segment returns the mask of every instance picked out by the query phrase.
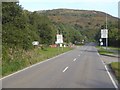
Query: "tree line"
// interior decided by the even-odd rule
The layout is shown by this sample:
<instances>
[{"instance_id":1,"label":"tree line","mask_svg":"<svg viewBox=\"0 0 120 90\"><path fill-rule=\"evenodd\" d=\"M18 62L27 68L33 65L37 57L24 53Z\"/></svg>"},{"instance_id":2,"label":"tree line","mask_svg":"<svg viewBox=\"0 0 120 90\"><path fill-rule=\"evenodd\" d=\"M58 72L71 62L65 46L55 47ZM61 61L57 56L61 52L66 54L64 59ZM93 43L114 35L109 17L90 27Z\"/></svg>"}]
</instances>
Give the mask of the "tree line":
<instances>
[{"instance_id":1,"label":"tree line","mask_svg":"<svg viewBox=\"0 0 120 90\"><path fill-rule=\"evenodd\" d=\"M50 21L47 16L43 15L40 15L35 12L30 12L26 10L23 10L23 9L18 3L14 2L8 2L10 3L5 2L3 3L2 4L2 38L3 46L8 46L12 48L18 47L21 48L25 49L25 50L33 48L32 43L32 42L36 40L40 42L42 44L50 44L54 43L55 37L55 33L56 31L54 26Z\"/></svg>"},{"instance_id":2,"label":"tree line","mask_svg":"<svg viewBox=\"0 0 120 90\"><path fill-rule=\"evenodd\" d=\"M47 14L44 13L32 12L25 10L23 10L22 6L20 6L18 2L3 2L2 5L2 38L3 50L9 48L20 48L25 50L32 49L33 47L32 42L35 41L39 41L41 45L42 44L46 44L47 45L54 44L56 40L56 35L57 31L58 31L63 34L64 40L64 42L68 43L72 42L73 43L82 41L86 35L84 35L82 28L79 27L75 25L66 24L62 23L57 23L53 22L48 18ZM111 46L118 46L116 43L120 41L120 36L119 38L117 27L118 29L117 24L114 25L109 22L109 27L108 25L109 31L109 42ZM95 39L95 40L99 41L98 40L100 33L98 30L98 34L94 35L94 32L93 34L91 29L91 33L88 33L88 35L90 34L96 36ZM86 34L88 32L87 29L83 31L85 32L86 30Z\"/></svg>"},{"instance_id":3,"label":"tree line","mask_svg":"<svg viewBox=\"0 0 120 90\"><path fill-rule=\"evenodd\" d=\"M48 44L46 45L54 44L56 38L56 34L58 30L61 33L63 33L63 35L65 38L65 40L63 41L70 43L68 42L73 42L77 40L79 41L80 35L81 37L80 32L76 31L74 27L73 26L71 27L70 25L58 24L53 23L47 16L46 14L42 14L35 12L31 12L23 9L19 4L20 3L14 2L8 2L10 3L5 2L3 3L2 4L2 27L3 29L2 34L3 38L2 43L3 41L3 46L15 47L19 47L24 49L26 50L32 48L32 44L31 43L36 40L40 42L42 44Z\"/></svg>"}]
</instances>

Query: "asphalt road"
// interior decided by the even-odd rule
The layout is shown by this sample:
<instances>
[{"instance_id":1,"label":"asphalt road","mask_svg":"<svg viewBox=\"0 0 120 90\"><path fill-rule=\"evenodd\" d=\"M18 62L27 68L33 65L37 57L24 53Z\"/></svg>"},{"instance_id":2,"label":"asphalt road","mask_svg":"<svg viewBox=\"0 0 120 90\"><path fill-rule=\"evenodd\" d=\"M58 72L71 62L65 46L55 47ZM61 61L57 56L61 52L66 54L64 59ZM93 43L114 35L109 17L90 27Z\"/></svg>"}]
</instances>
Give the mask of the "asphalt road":
<instances>
[{"instance_id":1,"label":"asphalt road","mask_svg":"<svg viewBox=\"0 0 120 90\"><path fill-rule=\"evenodd\" d=\"M90 43L89 45L78 47L75 49L71 51L57 57L51 59L46 62L41 63L34 66L28 69L24 70L23 71L8 77L3 79L2 82L3 89L4 88L115 88L106 70L104 65L101 60L99 54L98 56L97 50L93 45L92 47Z\"/></svg>"}]
</instances>

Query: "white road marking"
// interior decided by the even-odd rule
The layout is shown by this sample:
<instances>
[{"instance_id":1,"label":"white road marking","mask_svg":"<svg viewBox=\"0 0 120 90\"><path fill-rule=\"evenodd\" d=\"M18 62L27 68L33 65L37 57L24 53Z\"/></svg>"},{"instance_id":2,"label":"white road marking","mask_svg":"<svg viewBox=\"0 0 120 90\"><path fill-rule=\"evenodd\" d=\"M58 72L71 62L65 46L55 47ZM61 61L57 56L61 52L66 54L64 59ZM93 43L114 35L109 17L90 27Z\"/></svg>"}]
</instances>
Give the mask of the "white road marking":
<instances>
[{"instance_id":1,"label":"white road marking","mask_svg":"<svg viewBox=\"0 0 120 90\"><path fill-rule=\"evenodd\" d=\"M101 54L97 53L98 56L101 56L99 55Z\"/></svg>"},{"instance_id":2,"label":"white road marking","mask_svg":"<svg viewBox=\"0 0 120 90\"><path fill-rule=\"evenodd\" d=\"M109 71L108 70L107 66L105 64L105 69L106 69L109 76L115 88L118 88L116 84Z\"/></svg>"},{"instance_id":3,"label":"white road marking","mask_svg":"<svg viewBox=\"0 0 120 90\"><path fill-rule=\"evenodd\" d=\"M79 54L78 56L80 56Z\"/></svg>"},{"instance_id":4,"label":"white road marking","mask_svg":"<svg viewBox=\"0 0 120 90\"><path fill-rule=\"evenodd\" d=\"M72 61L76 61L76 57L75 59Z\"/></svg>"},{"instance_id":5,"label":"white road marking","mask_svg":"<svg viewBox=\"0 0 120 90\"><path fill-rule=\"evenodd\" d=\"M40 62L27 67L21 70L17 71L16 72L3 77L4 78L0 78L0 80L2 80L9 77L19 73L26 70L38 65L46 62L54 59L58 57L68 53L72 51L71 50L69 51L56 56L46 60Z\"/></svg>"},{"instance_id":6,"label":"white road marking","mask_svg":"<svg viewBox=\"0 0 120 90\"><path fill-rule=\"evenodd\" d=\"M67 67L62 71L64 72L69 68Z\"/></svg>"},{"instance_id":7,"label":"white road marking","mask_svg":"<svg viewBox=\"0 0 120 90\"><path fill-rule=\"evenodd\" d=\"M102 59L102 63L105 64L103 60Z\"/></svg>"},{"instance_id":8,"label":"white road marking","mask_svg":"<svg viewBox=\"0 0 120 90\"><path fill-rule=\"evenodd\" d=\"M108 74L108 75L110 78L115 88L117 89L118 87L114 80L112 76L108 70L107 66L105 64L101 58L100 58Z\"/></svg>"}]
</instances>

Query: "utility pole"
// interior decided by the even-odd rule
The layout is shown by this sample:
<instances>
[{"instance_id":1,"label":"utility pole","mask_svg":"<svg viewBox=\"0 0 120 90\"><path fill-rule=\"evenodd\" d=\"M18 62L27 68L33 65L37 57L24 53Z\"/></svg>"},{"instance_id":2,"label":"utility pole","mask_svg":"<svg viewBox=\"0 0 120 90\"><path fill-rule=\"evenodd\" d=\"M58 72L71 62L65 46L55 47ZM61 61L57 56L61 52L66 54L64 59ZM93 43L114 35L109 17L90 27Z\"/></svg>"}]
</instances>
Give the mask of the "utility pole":
<instances>
[{"instance_id":1,"label":"utility pole","mask_svg":"<svg viewBox=\"0 0 120 90\"><path fill-rule=\"evenodd\" d=\"M106 39L106 49L107 51L108 43L108 36ZM107 29L107 12L106 14L106 31ZM107 33L107 35L108 35L108 34Z\"/></svg>"}]
</instances>

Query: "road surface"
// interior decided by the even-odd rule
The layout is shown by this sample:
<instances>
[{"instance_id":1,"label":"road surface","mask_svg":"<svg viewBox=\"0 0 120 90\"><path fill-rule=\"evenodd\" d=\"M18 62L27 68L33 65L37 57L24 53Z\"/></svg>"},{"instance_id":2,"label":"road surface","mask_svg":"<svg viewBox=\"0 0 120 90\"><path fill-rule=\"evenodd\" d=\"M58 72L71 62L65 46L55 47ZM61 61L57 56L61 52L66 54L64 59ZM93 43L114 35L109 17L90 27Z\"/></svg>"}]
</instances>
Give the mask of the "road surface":
<instances>
[{"instance_id":1,"label":"road surface","mask_svg":"<svg viewBox=\"0 0 120 90\"><path fill-rule=\"evenodd\" d=\"M8 77L3 79L2 82L3 89L4 88L115 88L115 87L111 79L108 74L104 65L101 60L99 55L98 54L97 49L89 44L89 45L78 47L75 49L57 57L51 59L45 62L41 63L29 68L30 69L23 70L23 71Z\"/></svg>"}]
</instances>

